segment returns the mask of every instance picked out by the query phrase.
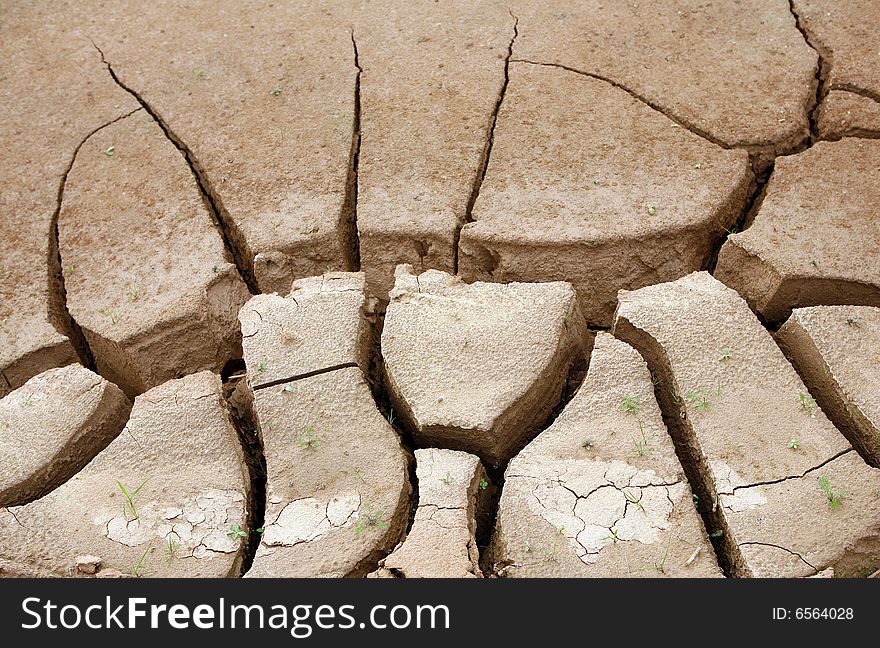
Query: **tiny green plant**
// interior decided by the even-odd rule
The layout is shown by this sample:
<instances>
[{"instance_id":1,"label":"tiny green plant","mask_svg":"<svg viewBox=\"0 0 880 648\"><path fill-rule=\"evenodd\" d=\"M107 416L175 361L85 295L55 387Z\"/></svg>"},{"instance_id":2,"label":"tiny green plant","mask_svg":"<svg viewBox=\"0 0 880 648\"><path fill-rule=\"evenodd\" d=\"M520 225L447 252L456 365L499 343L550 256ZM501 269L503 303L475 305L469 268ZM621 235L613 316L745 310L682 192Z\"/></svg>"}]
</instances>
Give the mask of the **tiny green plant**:
<instances>
[{"instance_id":1,"label":"tiny green plant","mask_svg":"<svg viewBox=\"0 0 880 648\"><path fill-rule=\"evenodd\" d=\"M695 390L688 390L685 394L685 398L690 402L695 405L699 411L708 411L711 406L708 396L708 389L703 385Z\"/></svg>"},{"instance_id":2,"label":"tiny green plant","mask_svg":"<svg viewBox=\"0 0 880 648\"><path fill-rule=\"evenodd\" d=\"M604 540L611 540L612 544L616 544L620 540L618 534L618 530L615 528L609 528L610 535L605 537Z\"/></svg>"},{"instance_id":3,"label":"tiny green plant","mask_svg":"<svg viewBox=\"0 0 880 648\"><path fill-rule=\"evenodd\" d=\"M131 303L138 301L140 294L140 289L136 287L131 287L126 292L128 302Z\"/></svg>"},{"instance_id":4,"label":"tiny green plant","mask_svg":"<svg viewBox=\"0 0 880 648\"><path fill-rule=\"evenodd\" d=\"M169 565L171 563L174 557L177 548L179 543L174 533L168 535L166 539L167 544L166 549L166 561Z\"/></svg>"},{"instance_id":5,"label":"tiny green plant","mask_svg":"<svg viewBox=\"0 0 880 648\"><path fill-rule=\"evenodd\" d=\"M292 385L288 384L283 389L284 392L288 393L292 393L294 390L294 389Z\"/></svg>"},{"instance_id":6,"label":"tiny green plant","mask_svg":"<svg viewBox=\"0 0 880 648\"><path fill-rule=\"evenodd\" d=\"M33 400L32 396L28 396L23 402L25 406L33 406Z\"/></svg>"},{"instance_id":7,"label":"tiny green plant","mask_svg":"<svg viewBox=\"0 0 880 648\"><path fill-rule=\"evenodd\" d=\"M564 319L565 322L568 322L573 312L575 306L575 302L576 301L572 300L565 314Z\"/></svg>"},{"instance_id":8,"label":"tiny green plant","mask_svg":"<svg viewBox=\"0 0 880 648\"><path fill-rule=\"evenodd\" d=\"M814 260L812 260L811 259L810 264L816 268L820 267L818 261Z\"/></svg>"},{"instance_id":9,"label":"tiny green plant","mask_svg":"<svg viewBox=\"0 0 880 648\"><path fill-rule=\"evenodd\" d=\"M283 90L279 87L275 87L271 92L272 96L277 96L281 95L282 91Z\"/></svg>"},{"instance_id":10,"label":"tiny green plant","mask_svg":"<svg viewBox=\"0 0 880 648\"><path fill-rule=\"evenodd\" d=\"M141 576L143 568L147 555L151 548L151 546L148 546L141 555L139 559L132 567L132 575L138 578Z\"/></svg>"},{"instance_id":11,"label":"tiny green plant","mask_svg":"<svg viewBox=\"0 0 880 648\"><path fill-rule=\"evenodd\" d=\"M639 419L640 437L633 437L632 441L634 450L630 457L636 458L637 457L643 457L651 453L641 420Z\"/></svg>"},{"instance_id":12,"label":"tiny green plant","mask_svg":"<svg viewBox=\"0 0 880 648\"><path fill-rule=\"evenodd\" d=\"M389 413L387 418L389 425L393 426L396 419L393 408L389 410Z\"/></svg>"},{"instance_id":13,"label":"tiny green plant","mask_svg":"<svg viewBox=\"0 0 880 648\"><path fill-rule=\"evenodd\" d=\"M593 442L590 438L586 439L581 443L581 447L585 449L590 450L593 448Z\"/></svg>"},{"instance_id":14,"label":"tiny green plant","mask_svg":"<svg viewBox=\"0 0 880 648\"><path fill-rule=\"evenodd\" d=\"M647 204L646 206L646 210L648 214L652 216L656 214L657 209L656 205L652 204Z\"/></svg>"},{"instance_id":15,"label":"tiny green plant","mask_svg":"<svg viewBox=\"0 0 880 648\"><path fill-rule=\"evenodd\" d=\"M298 439L297 444L302 449L310 448L311 449L316 449L319 447L319 443L317 435L314 431L313 426L309 425L305 429L303 434Z\"/></svg>"},{"instance_id":16,"label":"tiny green plant","mask_svg":"<svg viewBox=\"0 0 880 648\"><path fill-rule=\"evenodd\" d=\"M558 551L557 543L554 543L551 548L545 555L545 561L550 562L555 562L557 558L557 549Z\"/></svg>"},{"instance_id":17,"label":"tiny green plant","mask_svg":"<svg viewBox=\"0 0 880 648\"><path fill-rule=\"evenodd\" d=\"M848 316L846 319L846 323L850 326L855 328L859 328L860 326L860 321L858 317L852 316Z\"/></svg>"},{"instance_id":18,"label":"tiny green plant","mask_svg":"<svg viewBox=\"0 0 880 648\"><path fill-rule=\"evenodd\" d=\"M257 364L257 366L256 370L259 372L263 372L267 369L268 365L266 361L262 361Z\"/></svg>"},{"instance_id":19,"label":"tiny green plant","mask_svg":"<svg viewBox=\"0 0 880 648\"><path fill-rule=\"evenodd\" d=\"M479 486L480 490L485 490L487 489L489 484L487 480L485 479L481 479L479 483Z\"/></svg>"},{"instance_id":20,"label":"tiny green plant","mask_svg":"<svg viewBox=\"0 0 880 648\"><path fill-rule=\"evenodd\" d=\"M205 70L201 68L199 68L195 70L195 72L196 76L201 77L203 77L205 74Z\"/></svg>"},{"instance_id":21,"label":"tiny green plant","mask_svg":"<svg viewBox=\"0 0 880 648\"><path fill-rule=\"evenodd\" d=\"M641 502L641 497L637 498L634 494L628 491L624 490L623 493L627 501L628 502L633 504L636 506L644 513L645 511L644 507Z\"/></svg>"},{"instance_id":22,"label":"tiny green plant","mask_svg":"<svg viewBox=\"0 0 880 648\"><path fill-rule=\"evenodd\" d=\"M447 471L447 473L444 477L440 478L440 481L446 485L450 485L452 481L449 473Z\"/></svg>"},{"instance_id":23,"label":"tiny green plant","mask_svg":"<svg viewBox=\"0 0 880 648\"><path fill-rule=\"evenodd\" d=\"M816 401L811 397L807 394L803 393L799 393L798 401L802 409L811 417L815 417Z\"/></svg>"},{"instance_id":24,"label":"tiny green plant","mask_svg":"<svg viewBox=\"0 0 880 648\"><path fill-rule=\"evenodd\" d=\"M797 439L793 439L788 442L787 447L787 448L791 449L796 450L799 448L801 442Z\"/></svg>"},{"instance_id":25,"label":"tiny green plant","mask_svg":"<svg viewBox=\"0 0 880 648\"><path fill-rule=\"evenodd\" d=\"M232 524L230 529L226 533L233 541L240 540L248 536L248 533L240 528L238 524Z\"/></svg>"},{"instance_id":26,"label":"tiny green plant","mask_svg":"<svg viewBox=\"0 0 880 648\"><path fill-rule=\"evenodd\" d=\"M387 528L388 524L383 518L383 511L379 510L374 512L371 504L367 504L364 511L359 516L355 523L355 535L359 537L362 533L371 529L382 529Z\"/></svg>"},{"instance_id":27,"label":"tiny green plant","mask_svg":"<svg viewBox=\"0 0 880 648\"><path fill-rule=\"evenodd\" d=\"M219 272L219 268L217 265L213 265L215 266L212 266L212 272L216 274L217 273Z\"/></svg>"},{"instance_id":28,"label":"tiny green plant","mask_svg":"<svg viewBox=\"0 0 880 648\"><path fill-rule=\"evenodd\" d=\"M693 494L693 502L695 509L699 509L699 497L697 494Z\"/></svg>"},{"instance_id":29,"label":"tiny green plant","mask_svg":"<svg viewBox=\"0 0 880 648\"><path fill-rule=\"evenodd\" d=\"M843 488L844 489L833 488L827 476L820 476L818 479L819 487L829 503L829 508L833 509L837 509L843 504L843 500L847 493L847 489Z\"/></svg>"},{"instance_id":30,"label":"tiny green plant","mask_svg":"<svg viewBox=\"0 0 880 648\"><path fill-rule=\"evenodd\" d=\"M724 385L718 381L714 389L714 395L717 399L721 397L723 393Z\"/></svg>"},{"instance_id":31,"label":"tiny green plant","mask_svg":"<svg viewBox=\"0 0 880 648\"><path fill-rule=\"evenodd\" d=\"M640 395L627 394L624 398L619 407L620 411L636 414L637 413L641 399Z\"/></svg>"},{"instance_id":32,"label":"tiny green plant","mask_svg":"<svg viewBox=\"0 0 880 648\"><path fill-rule=\"evenodd\" d=\"M735 225L729 228L723 228L726 233L728 237L732 236L738 233L738 227Z\"/></svg>"},{"instance_id":33,"label":"tiny green plant","mask_svg":"<svg viewBox=\"0 0 880 648\"><path fill-rule=\"evenodd\" d=\"M702 163L698 162L694 164L694 168L698 170L702 168Z\"/></svg>"},{"instance_id":34,"label":"tiny green plant","mask_svg":"<svg viewBox=\"0 0 880 648\"><path fill-rule=\"evenodd\" d=\"M104 154L109 157L113 156L115 152L115 146L111 146L104 150Z\"/></svg>"},{"instance_id":35,"label":"tiny green plant","mask_svg":"<svg viewBox=\"0 0 880 648\"><path fill-rule=\"evenodd\" d=\"M123 514L129 522L139 519L139 515L133 499L141 492L148 480L145 481L135 489L129 492L118 479L116 483L126 500L123 506ZM129 512L131 516L129 519Z\"/></svg>"},{"instance_id":36,"label":"tiny green plant","mask_svg":"<svg viewBox=\"0 0 880 648\"><path fill-rule=\"evenodd\" d=\"M710 538L717 539L721 539L724 535L724 531L719 529L714 531L710 534Z\"/></svg>"},{"instance_id":37,"label":"tiny green plant","mask_svg":"<svg viewBox=\"0 0 880 648\"><path fill-rule=\"evenodd\" d=\"M354 473L354 474L359 480L364 481L365 481L365 479L362 472L359 468L355 468Z\"/></svg>"},{"instance_id":38,"label":"tiny green plant","mask_svg":"<svg viewBox=\"0 0 880 648\"><path fill-rule=\"evenodd\" d=\"M732 352L730 348L725 346L722 350L719 360L722 362L730 359L732 355Z\"/></svg>"}]
</instances>

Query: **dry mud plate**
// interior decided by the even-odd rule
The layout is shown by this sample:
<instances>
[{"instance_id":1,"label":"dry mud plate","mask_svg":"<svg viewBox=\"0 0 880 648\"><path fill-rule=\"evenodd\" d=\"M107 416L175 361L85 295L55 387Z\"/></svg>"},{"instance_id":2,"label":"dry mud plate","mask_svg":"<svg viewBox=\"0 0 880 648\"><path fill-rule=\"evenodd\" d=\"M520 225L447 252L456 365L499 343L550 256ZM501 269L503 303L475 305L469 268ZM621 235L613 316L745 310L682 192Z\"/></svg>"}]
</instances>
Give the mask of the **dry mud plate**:
<instances>
[{"instance_id":1,"label":"dry mud plate","mask_svg":"<svg viewBox=\"0 0 880 648\"><path fill-rule=\"evenodd\" d=\"M869 0L760 0L642 3L619 0L292 2L156 2L136 8L93 1L47 5L13 0L0 8L0 138L0 576L493 578L552 577L864 577L880 571L880 85L880 5Z\"/></svg>"}]
</instances>

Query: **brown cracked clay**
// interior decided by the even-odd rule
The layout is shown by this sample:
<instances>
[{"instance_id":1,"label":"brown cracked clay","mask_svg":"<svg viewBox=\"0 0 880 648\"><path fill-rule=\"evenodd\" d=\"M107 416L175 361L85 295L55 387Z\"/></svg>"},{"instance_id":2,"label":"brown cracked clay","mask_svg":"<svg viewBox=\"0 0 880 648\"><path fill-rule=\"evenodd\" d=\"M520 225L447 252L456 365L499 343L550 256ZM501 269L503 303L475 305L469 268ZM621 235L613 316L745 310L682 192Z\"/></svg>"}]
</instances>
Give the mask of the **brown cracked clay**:
<instances>
[{"instance_id":1,"label":"brown cracked clay","mask_svg":"<svg viewBox=\"0 0 880 648\"><path fill-rule=\"evenodd\" d=\"M42 372L0 400L0 507L18 506L43 496L62 484L79 471L112 441L124 428L131 410L131 403L119 388L78 364Z\"/></svg>"},{"instance_id":2,"label":"brown cracked clay","mask_svg":"<svg viewBox=\"0 0 880 648\"><path fill-rule=\"evenodd\" d=\"M766 189L766 194L752 225L746 231L730 236L720 251L715 277L739 292L767 321L785 320L792 308L832 304L880 305L880 264L869 261L880 257L880 221L869 206L880 204L880 141L846 137L838 142L820 142L802 154L778 159Z\"/></svg>"},{"instance_id":3,"label":"brown cracked clay","mask_svg":"<svg viewBox=\"0 0 880 648\"><path fill-rule=\"evenodd\" d=\"M808 576L830 567L838 574L852 572L880 559L880 471L867 466L823 414L790 364L740 296L702 271L672 282L621 293L613 334L638 348L661 383L658 392L665 409L672 414L677 445L703 507L711 507L710 518L720 534L731 573L738 576Z\"/></svg>"},{"instance_id":4,"label":"brown cracked clay","mask_svg":"<svg viewBox=\"0 0 880 648\"><path fill-rule=\"evenodd\" d=\"M59 240L69 311L82 328L100 372L121 387L131 397L170 379L205 369L220 371L228 358L240 355L240 333L236 315L249 293L226 253L221 239L183 157L146 112L141 110L99 131L84 143L69 174L59 218ZM144 167L152 170L146 177L138 173Z\"/></svg>"},{"instance_id":5,"label":"brown cracked clay","mask_svg":"<svg viewBox=\"0 0 880 648\"><path fill-rule=\"evenodd\" d=\"M875 467L880 467L880 350L880 308L851 306L826 306L797 309L775 335L777 340L802 377L822 408L866 460Z\"/></svg>"},{"instance_id":6,"label":"brown cracked clay","mask_svg":"<svg viewBox=\"0 0 880 648\"><path fill-rule=\"evenodd\" d=\"M367 326L364 320L363 274L337 273L297 281L289 297L257 296L242 309L241 317L247 340L244 350L249 380L240 384L262 438L267 469L267 497L264 530L248 577L339 577L366 574L397 543L407 524L411 488L407 476L407 456L396 433L378 410L358 362L364 362ZM284 332L295 335L326 334L323 345L316 339L285 344ZM267 313L261 321L257 313Z\"/></svg>"},{"instance_id":7,"label":"brown cracked clay","mask_svg":"<svg viewBox=\"0 0 880 648\"><path fill-rule=\"evenodd\" d=\"M573 364L583 359L589 333L582 319L572 285L563 282L494 284L478 282L470 284L441 271L430 270L417 276L409 266L399 266L387 311L381 340L391 400L395 412L409 422L419 445L448 447L476 454L488 464L500 464L527 441L549 414L559 397Z\"/></svg>"},{"instance_id":8,"label":"brown cracked clay","mask_svg":"<svg viewBox=\"0 0 880 648\"><path fill-rule=\"evenodd\" d=\"M69 17L49 5L7 8L0 15L0 28L4 36L0 45L0 57L5 63L0 88L4 109L0 118L0 141L4 142L0 163L0 361L0 398L41 372L77 361L78 351L68 337L70 333L60 297L54 227L54 219L64 178L78 146L96 129L138 108L138 104L112 83L91 44L79 34L71 32Z\"/></svg>"},{"instance_id":9,"label":"brown cracked clay","mask_svg":"<svg viewBox=\"0 0 880 648\"><path fill-rule=\"evenodd\" d=\"M745 151L727 151L694 135L620 89L605 82L562 69L511 62L510 83L498 117L491 159L473 212L475 222L464 225L461 235L459 269L465 280L518 281L570 281L576 288L581 309L590 324L609 325L618 288L636 288L676 278L703 267L714 244L734 225L747 200L753 180Z\"/></svg>"},{"instance_id":10,"label":"brown cracked clay","mask_svg":"<svg viewBox=\"0 0 880 648\"><path fill-rule=\"evenodd\" d=\"M433 448L415 450L418 487L418 504L411 530L403 542L389 555L379 563L379 569L369 575L376 577L430 578L464 578L483 577L479 565L479 551L475 537L478 500L487 487L486 474L478 457L459 451Z\"/></svg>"},{"instance_id":11,"label":"brown cracked clay","mask_svg":"<svg viewBox=\"0 0 880 648\"><path fill-rule=\"evenodd\" d=\"M555 422L513 459L507 468L493 540L492 558L496 571L507 577L716 577L721 575L713 550L693 502L693 497L654 398L650 374L636 351L604 332L597 335L586 380Z\"/></svg>"},{"instance_id":12,"label":"brown cracked clay","mask_svg":"<svg viewBox=\"0 0 880 648\"><path fill-rule=\"evenodd\" d=\"M23 506L0 509L0 573L7 575L83 576L76 566L84 554L100 559L99 578L103 572L145 577L216 577L237 576L243 555L243 544L235 529L247 533L247 503L249 479L244 469L241 447L222 398L220 378L208 371L167 382L137 397L128 423L122 433L80 472L46 496Z\"/></svg>"},{"instance_id":13,"label":"brown cracked clay","mask_svg":"<svg viewBox=\"0 0 880 648\"><path fill-rule=\"evenodd\" d=\"M366 299L364 292L364 274L334 272L315 277L310 277L295 281L288 297L281 297L276 294L255 295L241 308L240 315L244 354L247 359L247 379L252 388L257 389L270 384L344 365L358 365L365 371L369 369L370 337L364 314Z\"/></svg>"}]
</instances>

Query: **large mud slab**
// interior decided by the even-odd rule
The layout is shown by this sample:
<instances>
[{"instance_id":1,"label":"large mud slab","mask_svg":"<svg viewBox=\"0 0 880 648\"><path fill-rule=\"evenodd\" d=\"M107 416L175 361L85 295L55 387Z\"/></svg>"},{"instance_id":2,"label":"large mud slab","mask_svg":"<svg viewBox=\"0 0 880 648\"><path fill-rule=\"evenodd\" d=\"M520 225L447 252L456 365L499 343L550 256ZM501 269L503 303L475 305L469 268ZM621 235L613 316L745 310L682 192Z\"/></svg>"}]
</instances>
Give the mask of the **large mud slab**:
<instances>
[{"instance_id":1,"label":"large mud slab","mask_svg":"<svg viewBox=\"0 0 880 648\"><path fill-rule=\"evenodd\" d=\"M453 275L431 270L416 276L409 266L399 266L382 333L382 346L390 398L396 412L409 423L419 444L463 450L477 455L490 464L502 464L525 443L549 414L559 398L571 367L583 359L588 332L579 311L572 286L563 282L537 284L515 283L503 285L478 282L468 285Z\"/></svg>"},{"instance_id":2,"label":"large mud slab","mask_svg":"<svg viewBox=\"0 0 880 648\"><path fill-rule=\"evenodd\" d=\"M571 281L576 288L582 312L591 324L608 325L614 312L616 291L674 279L703 267L715 242L733 227L745 205L753 179L745 152L727 151L691 133L618 87L597 79L553 67L511 63L509 87L498 116L492 155L474 210L475 222L465 225L461 233L460 272L468 280L500 281Z\"/></svg>"},{"instance_id":3,"label":"large mud slab","mask_svg":"<svg viewBox=\"0 0 880 648\"><path fill-rule=\"evenodd\" d=\"M713 577L721 575L708 536L694 505L694 499L654 399L651 375L635 350L605 333L598 333L587 378L557 420L511 461L507 470L496 523L492 557L495 570L508 577Z\"/></svg>"},{"instance_id":4,"label":"large mud slab","mask_svg":"<svg viewBox=\"0 0 880 648\"><path fill-rule=\"evenodd\" d=\"M0 24L4 37L0 46L0 57L5 61L0 91L4 108L0 117L0 139L5 143L0 158L0 354L0 396L23 385L30 378L46 370L77 361L78 349L69 338L70 332L59 285L57 251L55 247L55 217L65 177L79 146L93 131L139 107L137 103L115 85L88 39L70 29L69 19L49 5L28 7L5 5Z\"/></svg>"},{"instance_id":5,"label":"large mud slab","mask_svg":"<svg viewBox=\"0 0 880 648\"><path fill-rule=\"evenodd\" d=\"M43 496L73 476L121 432L127 421L132 405L119 388L78 364L44 371L0 400L0 506L16 506Z\"/></svg>"},{"instance_id":6,"label":"large mud slab","mask_svg":"<svg viewBox=\"0 0 880 648\"><path fill-rule=\"evenodd\" d=\"M170 379L205 369L219 371L229 358L240 355L240 334L236 314L249 293L226 253L221 236L206 207L184 158L151 117L143 109L99 131L85 142L68 176L66 190L59 217L59 241L69 312L82 328L100 371L133 396ZM138 173L143 167L154 170L146 177Z\"/></svg>"},{"instance_id":7,"label":"large mud slab","mask_svg":"<svg viewBox=\"0 0 880 648\"><path fill-rule=\"evenodd\" d=\"M797 309L776 334L776 338L803 378L823 409L871 465L880 468L880 350L880 309L870 307L831 306Z\"/></svg>"},{"instance_id":8,"label":"large mud slab","mask_svg":"<svg viewBox=\"0 0 880 648\"><path fill-rule=\"evenodd\" d=\"M677 281L620 294L614 333L638 348L661 383L658 394L672 421L677 446L702 504L720 535L728 568L738 576L808 576L828 568L850 572L880 558L877 532L880 527L880 471L867 466L824 415L793 368L739 295L705 273L696 273Z\"/></svg>"},{"instance_id":9,"label":"large mud slab","mask_svg":"<svg viewBox=\"0 0 880 648\"><path fill-rule=\"evenodd\" d=\"M239 532L246 533L248 482L238 437L227 414L219 377L206 371L163 384L138 397L125 430L78 474L44 497L23 506L0 509L0 572L13 575L80 576L97 572L97 576L122 575L144 577L237 577L244 550ZM84 555L97 558L96 569L77 567Z\"/></svg>"},{"instance_id":10,"label":"large mud slab","mask_svg":"<svg viewBox=\"0 0 880 648\"><path fill-rule=\"evenodd\" d=\"M766 194L752 225L746 231L730 236L720 252L715 276L738 291L766 320L778 321L786 318L792 308L832 304L880 305L880 264L867 262L880 256L880 222L866 206L880 202L880 141L846 138L838 142L820 142L800 155L780 158L766 188Z\"/></svg>"}]
</instances>

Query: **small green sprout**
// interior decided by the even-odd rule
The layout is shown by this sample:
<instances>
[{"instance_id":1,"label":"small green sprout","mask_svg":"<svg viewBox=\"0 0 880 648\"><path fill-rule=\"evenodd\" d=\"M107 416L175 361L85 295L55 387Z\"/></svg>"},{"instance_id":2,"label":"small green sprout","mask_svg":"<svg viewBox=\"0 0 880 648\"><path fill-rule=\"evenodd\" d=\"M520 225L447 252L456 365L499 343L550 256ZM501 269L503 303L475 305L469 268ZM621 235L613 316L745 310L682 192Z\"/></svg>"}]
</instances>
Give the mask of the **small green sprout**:
<instances>
[{"instance_id":1,"label":"small green sprout","mask_svg":"<svg viewBox=\"0 0 880 648\"><path fill-rule=\"evenodd\" d=\"M631 503L635 505L644 513L645 511L644 507L641 503L641 498L636 498L633 494L628 491L624 490L623 493L627 501L627 502Z\"/></svg>"},{"instance_id":2,"label":"small green sprout","mask_svg":"<svg viewBox=\"0 0 880 648\"><path fill-rule=\"evenodd\" d=\"M732 354L732 352L730 348L726 346L722 348L722 352L719 361L723 362L731 358Z\"/></svg>"},{"instance_id":3,"label":"small green sprout","mask_svg":"<svg viewBox=\"0 0 880 648\"><path fill-rule=\"evenodd\" d=\"M586 439L581 443L581 447L585 449L590 450L593 448L593 442L590 438Z\"/></svg>"},{"instance_id":4,"label":"small green sprout","mask_svg":"<svg viewBox=\"0 0 880 648\"><path fill-rule=\"evenodd\" d=\"M232 524L230 529L226 533L233 541L242 539L248 536L248 533L240 528L238 524Z\"/></svg>"},{"instance_id":5,"label":"small green sprout","mask_svg":"<svg viewBox=\"0 0 880 648\"><path fill-rule=\"evenodd\" d=\"M798 401L801 407L811 418L815 418L815 413L816 403L815 399L804 393L799 393Z\"/></svg>"},{"instance_id":6,"label":"small green sprout","mask_svg":"<svg viewBox=\"0 0 880 648\"><path fill-rule=\"evenodd\" d=\"M452 481L449 473L447 471L447 473L444 477L440 478L440 481L446 485L450 485Z\"/></svg>"},{"instance_id":7,"label":"small green sprout","mask_svg":"<svg viewBox=\"0 0 880 648\"><path fill-rule=\"evenodd\" d=\"M195 70L195 72L196 76L201 77L203 77L205 74L205 70L201 68L199 68Z\"/></svg>"},{"instance_id":8,"label":"small green sprout","mask_svg":"<svg viewBox=\"0 0 880 648\"><path fill-rule=\"evenodd\" d=\"M131 303L138 301L140 294L140 289L136 287L131 287L126 292L128 302Z\"/></svg>"},{"instance_id":9,"label":"small green sprout","mask_svg":"<svg viewBox=\"0 0 880 648\"><path fill-rule=\"evenodd\" d=\"M699 509L699 497L695 492L692 496L695 509Z\"/></svg>"},{"instance_id":10,"label":"small green sprout","mask_svg":"<svg viewBox=\"0 0 880 648\"><path fill-rule=\"evenodd\" d=\"M33 404L33 400L32 396L28 396L23 402L24 405L29 407L34 405Z\"/></svg>"},{"instance_id":11,"label":"small green sprout","mask_svg":"<svg viewBox=\"0 0 880 648\"><path fill-rule=\"evenodd\" d=\"M641 421L639 421L640 434L641 438L633 437L632 442L633 442L634 450L629 456L633 458L643 457L650 454L651 450L648 446L648 442Z\"/></svg>"},{"instance_id":12,"label":"small green sprout","mask_svg":"<svg viewBox=\"0 0 880 648\"><path fill-rule=\"evenodd\" d=\"M132 575L138 578L142 575L142 570L146 557L148 553L152 547L148 546L144 551L137 562L132 566Z\"/></svg>"},{"instance_id":13,"label":"small green sprout","mask_svg":"<svg viewBox=\"0 0 880 648\"><path fill-rule=\"evenodd\" d=\"M123 506L123 514L129 522L139 519L139 514L135 505L134 499L140 492L148 480L146 480L139 486L130 493L118 479L116 483L119 489L126 499L126 501ZM129 519L128 513L131 513L131 518Z\"/></svg>"},{"instance_id":14,"label":"small green sprout","mask_svg":"<svg viewBox=\"0 0 880 648\"><path fill-rule=\"evenodd\" d=\"M843 499L847 493L847 489L837 489L832 487L828 478L824 476L820 476L818 479L819 487L827 499L829 504L829 508L836 509L840 507L843 503Z\"/></svg>"},{"instance_id":15,"label":"small green sprout","mask_svg":"<svg viewBox=\"0 0 880 648\"><path fill-rule=\"evenodd\" d=\"M104 154L109 157L113 156L115 152L115 146L111 146L104 150Z\"/></svg>"},{"instance_id":16,"label":"small green sprout","mask_svg":"<svg viewBox=\"0 0 880 648\"><path fill-rule=\"evenodd\" d=\"M263 372L267 369L268 365L266 361L262 361L258 363L256 370L259 372Z\"/></svg>"},{"instance_id":17,"label":"small green sprout","mask_svg":"<svg viewBox=\"0 0 880 648\"><path fill-rule=\"evenodd\" d=\"M787 448L791 449L796 450L799 448L801 442L797 439L791 439L787 445Z\"/></svg>"},{"instance_id":18,"label":"small green sprout","mask_svg":"<svg viewBox=\"0 0 880 648\"><path fill-rule=\"evenodd\" d=\"M389 410L389 413L387 418L389 425L393 426L396 419L393 408Z\"/></svg>"},{"instance_id":19,"label":"small green sprout","mask_svg":"<svg viewBox=\"0 0 880 648\"><path fill-rule=\"evenodd\" d=\"M624 398L618 410L635 414L638 410L640 404L641 396L637 395L627 394Z\"/></svg>"},{"instance_id":20,"label":"small green sprout","mask_svg":"<svg viewBox=\"0 0 880 648\"><path fill-rule=\"evenodd\" d=\"M657 209L655 205L653 204L647 204L646 206L646 210L648 214L652 216L656 214Z\"/></svg>"},{"instance_id":21,"label":"small green sprout","mask_svg":"<svg viewBox=\"0 0 880 648\"><path fill-rule=\"evenodd\" d=\"M383 518L383 513L381 510L373 512L371 503L365 506L365 511L361 513L355 524L355 535L358 536L365 531L371 529L382 529L387 528L388 524Z\"/></svg>"},{"instance_id":22,"label":"small green sprout","mask_svg":"<svg viewBox=\"0 0 880 648\"><path fill-rule=\"evenodd\" d=\"M317 435L314 431L313 426L309 425L305 429L303 434L298 438L297 444L302 449L310 448L315 449L319 448L319 443Z\"/></svg>"},{"instance_id":23,"label":"small green sprout","mask_svg":"<svg viewBox=\"0 0 880 648\"><path fill-rule=\"evenodd\" d=\"M698 162L699 163L694 164L694 168L698 170L702 168L702 163Z\"/></svg>"},{"instance_id":24,"label":"small green sprout","mask_svg":"<svg viewBox=\"0 0 880 648\"><path fill-rule=\"evenodd\" d=\"M484 478L480 480L479 485L479 489L481 490L485 490L488 488L489 482Z\"/></svg>"},{"instance_id":25,"label":"small green sprout","mask_svg":"<svg viewBox=\"0 0 880 648\"><path fill-rule=\"evenodd\" d=\"M701 411L705 411L710 410L711 404L708 397L708 390L705 386L697 388L696 390L690 390L685 393L685 398L693 404L695 404L696 408Z\"/></svg>"},{"instance_id":26,"label":"small green sprout","mask_svg":"<svg viewBox=\"0 0 880 648\"><path fill-rule=\"evenodd\" d=\"M556 543L554 543L549 551L545 555L545 561L550 562L555 562L557 558L557 550L558 548Z\"/></svg>"},{"instance_id":27,"label":"small green sprout","mask_svg":"<svg viewBox=\"0 0 880 648\"><path fill-rule=\"evenodd\" d=\"M179 544L176 534L170 533L166 539L167 543L166 552L166 563L171 564L175 554L177 548Z\"/></svg>"},{"instance_id":28,"label":"small green sprout","mask_svg":"<svg viewBox=\"0 0 880 648\"><path fill-rule=\"evenodd\" d=\"M618 530L614 528L610 528L610 535L602 539L607 540L611 540L612 544L616 544L620 540L618 534Z\"/></svg>"},{"instance_id":29,"label":"small green sprout","mask_svg":"<svg viewBox=\"0 0 880 648\"><path fill-rule=\"evenodd\" d=\"M858 317L852 316L848 316L846 319L846 323L850 326L855 328L859 328L860 326L860 321Z\"/></svg>"},{"instance_id":30,"label":"small green sprout","mask_svg":"<svg viewBox=\"0 0 880 648\"><path fill-rule=\"evenodd\" d=\"M288 393L292 393L294 390L293 386L290 384L289 384L285 386L282 391Z\"/></svg>"},{"instance_id":31,"label":"small green sprout","mask_svg":"<svg viewBox=\"0 0 880 648\"><path fill-rule=\"evenodd\" d=\"M719 539L723 537L724 535L724 531L719 529L710 533L710 538L715 539Z\"/></svg>"},{"instance_id":32,"label":"small green sprout","mask_svg":"<svg viewBox=\"0 0 880 648\"><path fill-rule=\"evenodd\" d=\"M281 95L282 91L283 90L279 87L275 87L271 92L272 96L277 96Z\"/></svg>"}]
</instances>

